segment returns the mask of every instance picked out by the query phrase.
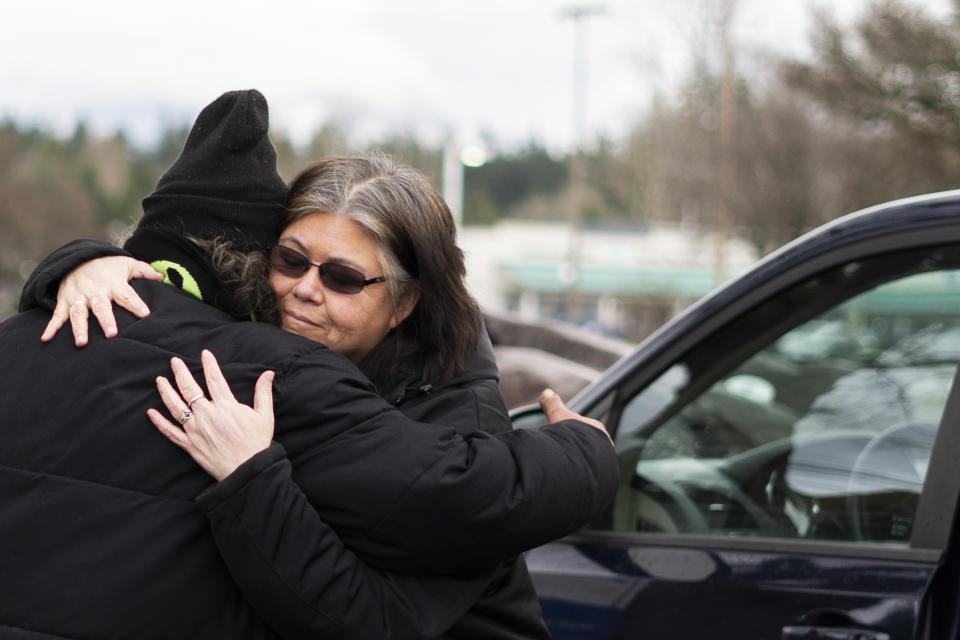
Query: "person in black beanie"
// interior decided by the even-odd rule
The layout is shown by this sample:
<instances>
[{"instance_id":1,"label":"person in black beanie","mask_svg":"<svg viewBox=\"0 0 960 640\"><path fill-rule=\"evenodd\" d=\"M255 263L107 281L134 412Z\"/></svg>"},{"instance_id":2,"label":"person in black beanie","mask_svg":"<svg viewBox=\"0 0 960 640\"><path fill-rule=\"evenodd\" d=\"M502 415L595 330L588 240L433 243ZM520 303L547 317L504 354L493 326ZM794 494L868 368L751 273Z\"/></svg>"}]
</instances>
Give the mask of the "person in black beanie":
<instances>
[{"instance_id":1,"label":"person in black beanie","mask_svg":"<svg viewBox=\"0 0 960 640\"><path fill-rule=\"evenodd\" d=\"M173 287L138 279L131 290L152 309L146 318L119 311L119 340L93 334L87 348L77 351L65 335L40 344L33 341L51 306L61 275L90 256L109 254L128 261L125 251L79 241L44 262L25 287L21 313L0 325L0 346L8 364L0 373L0 550L0 628L61 637L347 637L376 638L437 637L453 626L453 637L545 637L528 577L516 593L517 561L499 565L525 549L572 531L596 516L612 498L617 482L616 457L605 433L553 402L547 415L560 420L542 429L493 435L438 421L415 422L383 400L350 361L316 343L262 323L237 322L215 306L224 306L223 265L244 263L193 250L184 235L215 246L225 240L258 250L273 239L259 232L261 217L272 215L271 199L248 190L243 176L261 171L275 174L275 158L266 138L266 105L255 91L224 95L202 112L180 161L159 181L160 200L144 200L145 218L125 246L164 270ZM156 400L154 382L174 356L196 375L201 345L216 353L235 396L262 411L274 370L275 441L216 483L142 418ZM240 137L253 157L266 150L267 164L254 163L217 183L215 198L194 191L189 176L209 182ZM188 429L198 419L191 411L212 401L180 397L179 418ZM235 122L256 126L257 136L235 136L217 124ZM442 527L420 521L425 511L442 517ZM413 577L388 572L435 574ZM171 205L182 195L183 210Z\"/></svg>"},{"instance_id":2,"label":"person in black beanie","mask_svg":"<svg viewBox=\"0 0 960 640\"><path fill-rule=\"evenodd\" d=\"M94 242L71 243L68 250L55 252L28 280L19 307L24 310L34 294L48 304L54 298L59 280L53 273L65 273L93 257L104 255L131 255L153 267L150 271L130 262L131 276L157 278L160 273L165 281L241 319L272 317L275 299L264 279L267 267L256 252L265 252L275 243L288 189L276 170L276 152L268 137L268 109L265 97L257 90L226 92L200 112L176 161L160 178L154 191L143 200L143 216L121 250ZM86 343L86 302L80 305L72 298L59 300L43 339L49 339L69 317L72 321L78 347ZM92 309L110 336L117 332L108 297L91 300ZM110 292L129 310L142 317L148 312L133 290L123 285L120 292ZM211 255L241 260L243 266L215 267ZM233 278L224 287L223 278Z\"/></svg>"},{"instance_id":3,"label":"person in black beanie","mask_svg":"<svg viewBox=\"0 0 960 640\"><path fill-rule=\"evenodd\" d=\"M155 190L143 202L144 214L134 233L123 246L127 251L148 263L160 262L158 270L174 281L184 275L171 266L190 262L196 267L187 270L195 282L175 282L202 300L222 305L222 287L213 274L209 255L192 243L183 241L184 236L217 239L240 251L265 251L275 243L280 218L283 212L287 189L276 170L276 153L266 134L268 128L267 103L260 92L251 90L229 92L221 96L201 112L189 134L181 155L160 179Z\"/></svg>"}]
</instances>

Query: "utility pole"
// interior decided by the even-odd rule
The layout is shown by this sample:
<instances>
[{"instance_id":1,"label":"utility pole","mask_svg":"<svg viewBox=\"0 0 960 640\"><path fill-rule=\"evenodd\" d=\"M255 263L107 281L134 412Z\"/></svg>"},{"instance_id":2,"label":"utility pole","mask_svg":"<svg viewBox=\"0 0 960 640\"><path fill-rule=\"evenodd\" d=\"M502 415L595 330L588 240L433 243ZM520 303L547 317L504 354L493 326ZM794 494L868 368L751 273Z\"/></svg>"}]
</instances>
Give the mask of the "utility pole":
<instances>
[{"instance_id":1,"label":"utility pole","mask_svg":"<svg viewBox=\"0 0 960 640\"><path fill-rule=\"evenodd\" d=\"M567 284L566 319L575 324L580 322L580 284L579 280L582 226L586 189L586 169L584 161L584 145L587 105L587 73L588 69L586 19L607 13L605 5L573 5L561 11L561 18L574 20L572 102L572 122L573 148L570 165L570 202L569 219L571 232L567 268L561 275L570 276Z\"/></svg>"},{"instance_id":2,"label":"utility pole","mask_svg":"<svg viewBox=\"0 0 960 640\"><path fill-rule=\"evenodd\" d=\"M723 62L719 100L719 159L717 171L717 195L714 268L715 285L719 285L726 279L729 270L728 259L728 247L733 231L734 204L736 173L736 152L735 137L737 122L737 105L735 87L735 69L734 52L730 34L730 26L736 10L736 0L724 0L720 8L719 27L720 54Z\"/></svg>"}]
</instances>

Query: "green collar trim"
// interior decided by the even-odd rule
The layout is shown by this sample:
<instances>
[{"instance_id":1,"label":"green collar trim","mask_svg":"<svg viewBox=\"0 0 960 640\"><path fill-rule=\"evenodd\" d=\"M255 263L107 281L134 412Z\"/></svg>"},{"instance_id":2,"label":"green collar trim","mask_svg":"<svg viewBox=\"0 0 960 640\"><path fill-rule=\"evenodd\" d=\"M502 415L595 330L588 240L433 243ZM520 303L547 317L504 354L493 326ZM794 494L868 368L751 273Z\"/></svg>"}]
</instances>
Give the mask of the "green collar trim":
<instances>
[{"instance_id":1,"label":"green collar trim","mask_svg":"<svg viewBox=\"0 0 960 640\"><path fill-rule=\"evenodd\" d=\"M194 296L198 299L202 301L203 297L198 283L185 267L174 262L166 260L158 260L151 263L152 267L159 272L164 275L164 283L170 284L178 287ZM172 278L171 271L175 274Z\"/></svg>"}]
</instances>

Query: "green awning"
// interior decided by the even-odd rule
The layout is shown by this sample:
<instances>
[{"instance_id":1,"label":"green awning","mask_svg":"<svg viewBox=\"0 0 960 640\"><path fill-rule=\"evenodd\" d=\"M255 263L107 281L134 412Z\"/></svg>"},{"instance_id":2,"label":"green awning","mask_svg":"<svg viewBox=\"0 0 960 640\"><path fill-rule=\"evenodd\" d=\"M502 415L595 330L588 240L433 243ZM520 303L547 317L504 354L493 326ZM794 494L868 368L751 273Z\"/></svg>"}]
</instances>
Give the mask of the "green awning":
<instances>
[{"instance_id":1,"label":"green awning","mask_svg":"<svg viewBox=\"0 0 960 640\"><path fill-rule=\"evenodd\" d=\"M498 265L498 271L517 289L548 293L568 292L574 281L582 294L613 295L626 297L665 296L677 298L696 299L710 292L715 286L713 274L709 271L644 269L601 266L582 266L576 271L568 265L553 263L549 264L512 262Z\"/></svg>"},{"instance_id":2,"label":"green awning","mask_svg":"<svg viewBox=\"0 0 960 640\"><path fill-rule=\"evenodd\" d=\"M960 315L960 274L956 271L936 271L916 275L884 285L875 290L868 292L858 300L858 308L870 313L880 314L898 313L909 309L912 315Z\"/></svg>"}]
</instances>

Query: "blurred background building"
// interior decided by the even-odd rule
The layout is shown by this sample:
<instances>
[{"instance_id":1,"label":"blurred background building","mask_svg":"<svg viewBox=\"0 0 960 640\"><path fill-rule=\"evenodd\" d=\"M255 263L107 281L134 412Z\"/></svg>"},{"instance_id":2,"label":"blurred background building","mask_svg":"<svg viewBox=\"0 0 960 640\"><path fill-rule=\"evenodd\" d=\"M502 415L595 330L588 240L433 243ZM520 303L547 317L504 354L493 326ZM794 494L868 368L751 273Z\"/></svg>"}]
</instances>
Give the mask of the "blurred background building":
<instances>
[{"instance_id":1,"label":"blurred background building","mask_svg":"<svg viewBox=\"0 0 960 640\"><path fill-rule=\"evenodd\" d=\"M719 243L716 233L668 222L634 225L610 223L585 226L574 235L571 224L508 219L486 227L464 227L460 240L467 256L470 288L486 310L510 312L525 320L547 319L570 322L600 334L634 340L642 339L682 309L755 262L758 257L755 247L739 238L728 239L724 245L726 272L715 273ZM569 248L573 242L579 243L578 262L571 262Z\"/></svg>"}]
</instances>

